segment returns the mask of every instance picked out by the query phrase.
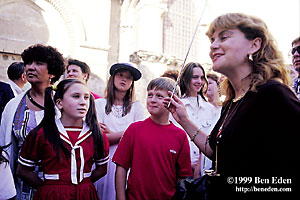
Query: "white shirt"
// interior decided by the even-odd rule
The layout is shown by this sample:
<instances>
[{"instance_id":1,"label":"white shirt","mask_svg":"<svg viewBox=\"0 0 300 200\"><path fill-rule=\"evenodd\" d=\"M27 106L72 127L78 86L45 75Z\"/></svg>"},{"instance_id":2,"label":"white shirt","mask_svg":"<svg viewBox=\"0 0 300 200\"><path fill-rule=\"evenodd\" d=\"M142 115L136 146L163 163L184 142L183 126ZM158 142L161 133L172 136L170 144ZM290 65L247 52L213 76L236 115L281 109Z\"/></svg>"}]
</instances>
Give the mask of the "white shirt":
<instances>
[{"instance_id":1,"label":"white shirt","mask_svg":"<svg viewBox=\"0 0 300 200\"><path fill-rule=\"evenodd\" d=\"M215 110L214 106L212 105L208 102L204 101L202 97L199 94L198 97L185 97L181 99L185 106L191 121L193 121L202 131L208 135L209 135L212 130L214 126L216 121ZM189 139L190 148L191 154L191 160L192 164L197 163L199 158L200 154L199 148Z\"/></svg>"},{"instance_id":2,"label":"white shirt","mask_svg":"<svg viewBox=\"0 0 300 200\"><path fill-rule=\"evenodd\" d=\"M4 146L11 143L12 141L12 136L13 122L15 114L17 111L18 106L22 99L26 94L26 93L30 88L25 91L8 102L4 109L3 113L2 114L0 130L0 146ZM12 143L14 144L10 145L7 149L7 152L9 156L11 169L15 169L14 164L17 158L13 150L14 150L13 146L18 144ZM41 111L35 111L35 116L36 124L40 123L44 115L44 111L43 110Z\"/></svg>"},{"instance_id":3,"label":"white shirt","mask_svg":"<svg viewBox=\"0 0 300 200\"><path fill-rule=\"evenodd\" d=\"M11 80L8 80L7 84L8 83L10 85L15 97L23 92L23 91L16 83Z\"/></svg>"},{"instance_id":4,"label":"white shirt","mask_svg":"<svg viewBox=\"0 0 300 200\"><path fill-rule=\"evenodd\" d=\"M99 123L103 123L113 132L121 132L126 130L131 123L141 120L144 120L144 110L142 105L138 102L133 102L130 112L123 116L122 115L122 107L113 105L111 112L107 115L105 112L105 108L107 100L103 98L95 100L97 114L97 118ZM115 172L116 166L111 160L114 154L118 144L113 144L115 145L110 145L109 150L109 158L107 174L95 183L95 186L98 192L100 199L111 200L116 199L115 186Z\"/></svg>"},{"instance_id":5,"label":"white shirt","mask_svg":"<svg viewBox=\"0 0 300 200\"><path fill-rule=\"evenodd\" d=\"M208 135L210 134L216 123L219 118L219 114L216 112L216 108L208 102L207 102L199 95L196 97L188 97L184 96L181 100L185 106L186 110L191 121L193 121L202 131ZM200 154L199 148L189 139L190 150L191 158L191 163L195 165L198 161ZM170 119L175 125L181 128L182 128L174 119L171 115Z\"/></svg>"},{"instance_id":6,"label":"white shirt","mask_svg":"<svg viewBox=\"0 0 300 200\"><path fill-rule=\"evenodd\" d=\"M16 191L14 181L10 167L11 166L7 163L4 162L0 164L0 179L1 177L0 186L0 200L9 199L15 196L16 195ZM5 155L2 151L2 155L4 155L5 157Z\"/></svg>"}]
</instances>

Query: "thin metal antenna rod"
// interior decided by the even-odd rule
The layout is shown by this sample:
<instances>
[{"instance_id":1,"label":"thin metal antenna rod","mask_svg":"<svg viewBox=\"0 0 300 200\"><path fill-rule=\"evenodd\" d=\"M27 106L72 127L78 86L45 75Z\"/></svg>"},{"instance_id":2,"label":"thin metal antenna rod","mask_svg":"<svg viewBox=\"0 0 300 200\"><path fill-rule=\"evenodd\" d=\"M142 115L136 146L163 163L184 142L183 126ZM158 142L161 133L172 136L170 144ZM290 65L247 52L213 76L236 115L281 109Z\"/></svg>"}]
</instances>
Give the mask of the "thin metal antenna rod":
<instances>
[{"instance_id":1,"label":"thin metal antenna rod","mask_svg":"<svg viewBox=\"0 0 300 200\"><path fill-rule=\"evenodd\" d=\"M207 2L207 0L206 0L198 22L194 33L191 41L187 52L183 63L180 69L180 71L176 81L175 87L173 89L172 94L170 98L172 99L175 93L179 81L184 67L188 56L193 43L195 37L198 31L199 26L205 10ZM171 104L171 100L168 104L168 108L169 108Z\"/></svg>"}]
</instances>

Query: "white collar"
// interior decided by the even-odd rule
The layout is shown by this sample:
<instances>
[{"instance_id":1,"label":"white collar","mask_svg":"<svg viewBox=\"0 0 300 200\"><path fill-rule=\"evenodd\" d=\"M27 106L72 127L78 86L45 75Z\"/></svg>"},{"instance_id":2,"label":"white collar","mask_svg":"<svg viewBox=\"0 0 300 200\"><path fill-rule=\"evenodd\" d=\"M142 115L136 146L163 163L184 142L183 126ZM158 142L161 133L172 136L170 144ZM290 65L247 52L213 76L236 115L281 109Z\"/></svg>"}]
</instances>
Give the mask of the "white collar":
<instances>
[{"instance_id":1,"label":"white collar","mask_svg":"<svg viewBox=\"0 0 300 200\"><path fill-rule=\"evenodd\" d=\"M185 106L189 105L192 106L193 106L193 105L190 100L189 98L197 98L198 100L198 106L199 108L203 108L205 107L204 103L205 105L205 102L201 96L199 95L196 96L198 97L188 97L185 95L183 95L181 100Z\"/></svg>"},{"instance_id":2,"label":"white collar","mask_svg":"<svg viewBox=\"0 0 300 200\"><path fill-rule=\"evenodd\" d=\"M73 146L67 133L60 119L56 119L55 122L59 132L63 137L61 137L62 139L72 146ZM87 125L85 121L83 121L83 126L81 131L78 137L79 140L75 143L75 146L82 142L82 141L88 137L91 133L89 133L90 128Z\"/></svg>"},{"instance_id":3,"label":"white collar","mask_svg":"<svg viewBox=\"0 0 300 200\"><path fill-rule=\"evenodd\" d=\"M72 183L77 185L78 184L77 173L77 167L76 154L75 149L79 149L80 160L79 179L79 183L83 180L83 176L84 162L84 157L83 148L78 144L80 143L86 139L86 138L92 134L89 130L89 128L85 122L84 120L83 123L83 127L78 137L78 139L74 146L73 146L65 129L60 119L56 119L55 123L60 133L60 138L66 142L71 146L71 181Z\"/></svg>"},{"instance_id":4,"label":"white collar","mask_svg":"<svg viewBox=\"0 0 300 200\"><path fill-rule=\"evenodd\" d=\"M16 96L24 91L16 84L16 83L9 79L8 82L7 80L8 85L9 83L15 95Z\"/></svg>"}]
</instances>

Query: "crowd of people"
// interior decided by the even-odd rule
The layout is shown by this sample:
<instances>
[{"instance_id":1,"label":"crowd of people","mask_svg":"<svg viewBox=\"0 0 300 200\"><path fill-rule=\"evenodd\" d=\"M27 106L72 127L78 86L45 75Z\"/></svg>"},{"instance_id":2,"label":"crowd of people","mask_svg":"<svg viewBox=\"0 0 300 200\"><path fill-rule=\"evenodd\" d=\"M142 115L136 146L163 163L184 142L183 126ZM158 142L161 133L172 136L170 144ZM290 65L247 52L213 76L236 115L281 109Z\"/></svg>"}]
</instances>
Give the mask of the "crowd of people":
<instances>
[{"instance_id":1,"label":"crowd of people","mask_svg":"<svg viewBox=\"0 0 300 200\"><path fill-rule=\"evenodd\" d=\"M213 72L207 72L200 63L192 62L186 64L180 74L178 70L168 70L163 75L152 80L148 83L146 100L147 116L141 103L135 99L135 83L143 77L138 68L128 63L115 63L109 69L110 74L103 97L90 91L87 85L91 71L85 62L70 58L66 63L61 53L51 46L36 44L25 49L21 55L23 62L12 63L8 68L9 83L0 83L1 110L0 141L0 199L99 199L103 200L148 199L162 200L171 199L175 193L177 183L182 179L190 177L195 180L205 176L208 170L211 177L217 177L211 183L206 195L206 199L251 199L263 193L250 194L238 193L235 187L239 182L228 182L228 177L251 177L270 179L280 177L291 181L289 194L296 195L295 185L299 180L299 160L298 152L300 108L300 36L292 41L291 50L292 61L296 76L292 76L266 25L261 19L240 13L229 13L217 17L210 25L206 34L211 42L209 54L211 58ZM30 87L22 89L27 80Z\"/></svg>"}]
</instances>

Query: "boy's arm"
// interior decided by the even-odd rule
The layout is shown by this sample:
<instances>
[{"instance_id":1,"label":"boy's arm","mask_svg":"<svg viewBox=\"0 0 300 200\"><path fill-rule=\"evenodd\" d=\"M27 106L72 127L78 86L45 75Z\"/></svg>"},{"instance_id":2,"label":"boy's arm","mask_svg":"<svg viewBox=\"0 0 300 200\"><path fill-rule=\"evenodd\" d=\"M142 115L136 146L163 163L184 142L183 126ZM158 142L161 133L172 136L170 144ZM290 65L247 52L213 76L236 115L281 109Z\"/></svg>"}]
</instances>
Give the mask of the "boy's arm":
<instances>
[{"instance_id":1,"label":"boy's arm","mask_svg":"<svg viewBox=\"0 0 300 200\"><path fill-rule=\"evenodd\" d=\"M116 168L115 176L115 180L116 198L118 200L126 200L126 195L125 191L126 183L127 171L126 169L119 165L117 165Z\"/></svg>"}]
</instances>

